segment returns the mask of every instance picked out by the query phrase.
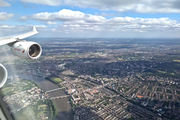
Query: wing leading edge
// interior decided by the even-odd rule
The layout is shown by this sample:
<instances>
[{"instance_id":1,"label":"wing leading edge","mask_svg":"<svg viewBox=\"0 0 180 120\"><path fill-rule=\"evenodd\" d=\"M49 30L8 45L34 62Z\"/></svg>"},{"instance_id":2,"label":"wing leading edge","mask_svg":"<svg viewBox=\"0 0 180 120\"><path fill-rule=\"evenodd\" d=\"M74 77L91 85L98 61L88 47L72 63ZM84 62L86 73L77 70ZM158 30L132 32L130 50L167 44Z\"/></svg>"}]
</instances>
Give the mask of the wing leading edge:
<instances>
[{"instance_id":1,"label":"wing leading edge","mask_svg":"<svg viewBox=\"0 0 180 120\"><path fill-rule=\"evenodd\" d=\"M23 39L29 37L38 33L38 31L37 31L35 26L33 26L33 30L30 32L20 35L12 37L11 37L0 39L0 45L2 45L14 42L18 40L19 39Z\"/></svg>"}]
</instances>

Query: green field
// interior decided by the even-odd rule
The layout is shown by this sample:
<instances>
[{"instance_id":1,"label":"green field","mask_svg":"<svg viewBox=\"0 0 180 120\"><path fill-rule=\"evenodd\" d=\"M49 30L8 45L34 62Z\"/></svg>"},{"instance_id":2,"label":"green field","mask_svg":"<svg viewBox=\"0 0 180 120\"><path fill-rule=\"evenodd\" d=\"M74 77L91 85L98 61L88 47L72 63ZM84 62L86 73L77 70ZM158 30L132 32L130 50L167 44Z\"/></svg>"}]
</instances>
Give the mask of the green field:
<instances>
[{"instance_id":1,"label":"green field","mask_svg":"<svg viewBox=\"0 0 180 120\"><path fill-rule=\"evenodd\" d=\"M157 70L158 72L166 74L164 73L168 73L165 71Z\"/></svg>"},{"instance_id":2,"label":"green field","mask_svg":"<svg viewBox=\"0 0 180 120\"><path fill-rule=\"evenodd\" d=\"M53 82L58 83L62 82L63 80L57 77L53 77L51 78L50 78Z\"/></svg>"},{"instance_id":3,"label":"green field","mask_svg":"<svg viewBox=\"0 0 180 120\"><path fill-rule=\"evenodd\" d=\"M38 110L44 109L42 110L46 109L47 105L45 104L40 105L38 106Z\"/></svg>"},{"instance_id":4,"label":"green field","mask_svg":"<svg viewBox=\"0 0 180 120\"><path fill-rule=\"evenodd\" d=\"M47 100L43 101L45 102L39 101L34 105L30 105L26 107L23 109L22 109L14 114L15 118L18 120L42 120L40 116L43 115L47 117L51 120L52 120L56 117L57 113L57 111L52 101Z\"/></svg>"},{"instance_id":5,"label":"green field","mask_svg":"<svg viewBox=\"0 0 180 120\"><path fill-rule=\"evenodd\" d=\"M172 60L175 62L180 62L180 60Z\"/></svg>"},{"instance_id":6,"label":"green field","mask_svg":"<svg viewBox=\"0 0 180 120\"><path fill-rule=\"evenodd\" d=\"M3 88L0 92L0 94L6 94L12 91L15 87L7 87Z\"/></svg>"},{"instance_id":7,"label":"green field","mask_svg":"<svg viewBox=\"0 0 180 120\"><path fill-rule=\"evenodd\" d=\"M124 59L121 58L119 58L117 59L122 61Z\"/></svg>"},{"instance_id":8,"label":"green field","mask_svg":"<svg viewBox=\"0 0 180 120\"><path fill-rule=\"evenodd\" d=\"M28 80L23 79L19 81L14 83L13 85L11 84L5 84L0 91L0 94L6 95L6 96L19 93L19 92L29 90L33 87L37 86L38 88L38 86L35 82Z\"/></svg>"}]
</instances>

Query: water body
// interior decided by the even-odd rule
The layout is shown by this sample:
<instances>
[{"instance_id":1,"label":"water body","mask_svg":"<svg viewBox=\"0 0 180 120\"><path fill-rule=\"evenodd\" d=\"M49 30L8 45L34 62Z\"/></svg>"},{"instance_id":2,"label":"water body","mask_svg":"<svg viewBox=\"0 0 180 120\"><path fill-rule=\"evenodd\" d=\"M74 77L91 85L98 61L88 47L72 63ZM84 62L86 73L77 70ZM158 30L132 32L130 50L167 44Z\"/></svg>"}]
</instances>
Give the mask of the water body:
<instances>
[{"instance_id":1,"label":"water body","mask_svg":"<svg viewBox=\"0 0 180 120\"><path fill-rule=\"evenodd\" d=\"M73 120L73 113L69 99L70 99L69 97L67 98L65 98L52 100L56 107L58 112L57 119L58 120ZM39 86L40 87L45 91L51 90L54 89L59 88L59 86L50 81L46 80L47 79L36 77L37 76L28 75L20 74L18 75L20 78L32 80L36 82ZM59 91L55 91L47 94L51 95L49 96L51 97L62 96L67 94L62 90L57 90Z\"/></svg>"}]
</instances>

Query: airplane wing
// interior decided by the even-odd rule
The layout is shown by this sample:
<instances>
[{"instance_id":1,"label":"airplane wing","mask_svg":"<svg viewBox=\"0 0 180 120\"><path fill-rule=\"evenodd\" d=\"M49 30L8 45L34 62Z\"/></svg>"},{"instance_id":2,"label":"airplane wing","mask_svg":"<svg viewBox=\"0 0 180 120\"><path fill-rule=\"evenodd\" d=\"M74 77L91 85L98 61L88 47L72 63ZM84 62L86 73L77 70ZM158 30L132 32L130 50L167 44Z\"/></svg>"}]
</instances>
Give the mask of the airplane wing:
<instances>
[{"instance_id":1,"label":"airplane wing","mask_svg":"<svg viewBox=\"0 0 180 120\"><path fill-rule=\"evenodd\" d=\"M23 39L36 34L39 32L37 31L35 26L33 26L33 30L30 32L20 35L12 37L11 37L0 39L0 45L2 45L14 42L18 40L19 39Z\"/></svg>"}]
</instances>

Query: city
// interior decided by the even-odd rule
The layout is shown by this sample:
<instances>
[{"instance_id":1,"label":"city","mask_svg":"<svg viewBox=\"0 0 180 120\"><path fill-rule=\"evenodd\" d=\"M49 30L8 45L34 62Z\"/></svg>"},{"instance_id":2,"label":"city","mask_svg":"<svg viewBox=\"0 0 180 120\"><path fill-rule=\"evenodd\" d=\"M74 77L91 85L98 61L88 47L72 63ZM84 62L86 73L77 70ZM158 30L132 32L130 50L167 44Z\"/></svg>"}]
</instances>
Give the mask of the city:
<instances>
[{"instance_id":1,"label":"city","mask_svg":"<svg viewBox=\"0 0 180 120\"><path fill-rule=\"evenodd\" d=\"M180 60L180 42L176 39L103 39L99 38L89 39L67 39L38 38L36 41L42 44L43 52L42 57L36 61L28 60L20 60L17 56L12 56L10 52L5 55L1 60L1 61L7 68L10 73L18 75L17 77L9 76L8 80L4 87L2 88L1 93L3 93L3 99L7 104L7 106L12 106L16 103L15 107L11 107L11 112L17 117L18 112L33 104L34 100L38 101L53 101L55 108L58 103L57 100L64 100L72 105L65 108L67 113L66 119L82 120L86 119L91 120L120 120L126 119L131 120L136 119L163 120L180 119L179 111L180 109ZM31 83L21 82L21 75L34 76L53 83L58 86L52 89L43 87L40 81L33 81L33 79L27 80ZM61 109L57 108L57 113L52 113L52 115L40 112L35 112L35 115L40 119L47 119L53 116L60 116ZM32 85L26 89L25 88L18 91L16 86L31 84L32 81L38 84L36 85ZM56 95L61 92L65 92L62 95ZM11 92L5 92L7 88ZM44 102L40 106L46 106ZM1 50L0 54L3 54L3 50ZM21 97L26 97L26 101ZM41 111L40 107L37 111ZM8 87L9 84L13 86ZM49 39L52 41L49 43Z\"/></svg>"},{"instance_id":2,"label":"city","mask_svg":"<svg viewBox=\"0 0 180 120\"><path fill-rule=\"evenodd\" d=\"M180 16L180 0L0 0L0 84L0 120L180 120Z\"/></svg>"}]
</instances>

